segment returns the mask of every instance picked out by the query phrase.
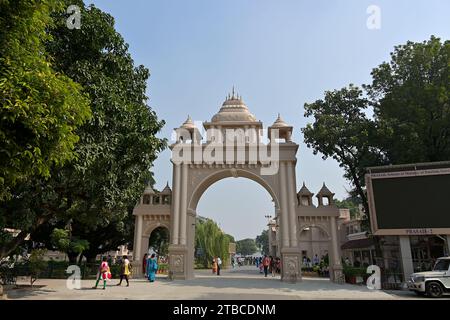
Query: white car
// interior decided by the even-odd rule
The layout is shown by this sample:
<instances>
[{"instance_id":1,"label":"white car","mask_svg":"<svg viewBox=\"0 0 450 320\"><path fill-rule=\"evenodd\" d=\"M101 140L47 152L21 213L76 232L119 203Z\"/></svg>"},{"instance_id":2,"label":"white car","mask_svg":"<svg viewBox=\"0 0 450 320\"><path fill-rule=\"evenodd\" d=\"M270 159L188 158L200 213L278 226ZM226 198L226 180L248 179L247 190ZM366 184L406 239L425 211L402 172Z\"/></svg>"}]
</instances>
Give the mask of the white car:
<instances>
[{"instance_id":1,"label":"white car","mask_svg":"<svg viewBox=\"0 0 450 320\"><path fill-rule=\"evenodd\" d=\"M410 277L410 279L407 284L409 290L413 291L419 295L427 295L436 298L446 294L450 294L450 257L442 257L437 259L436 263L432 271L413 273Z\"/></svg>"}]
</instances>

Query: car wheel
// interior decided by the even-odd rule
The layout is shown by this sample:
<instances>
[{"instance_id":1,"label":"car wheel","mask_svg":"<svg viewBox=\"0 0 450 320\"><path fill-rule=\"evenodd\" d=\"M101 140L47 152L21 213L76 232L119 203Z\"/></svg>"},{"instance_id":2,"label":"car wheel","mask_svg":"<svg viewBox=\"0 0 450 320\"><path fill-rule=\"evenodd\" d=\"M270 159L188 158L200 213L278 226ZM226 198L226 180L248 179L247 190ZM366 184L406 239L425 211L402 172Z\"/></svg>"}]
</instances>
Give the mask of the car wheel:
<instances>
[{"instance_id":1,"label":"car wheel","mask_svg":"<svg viewBox=\"0 0 450 320\"><path fill-rule=\"evenodd\" d=\"M441 297L443 293L443 289L440 283L436 282L428 282L426 286L426 292L428 296L435 298Z\"/></svg>"}]
</instances>

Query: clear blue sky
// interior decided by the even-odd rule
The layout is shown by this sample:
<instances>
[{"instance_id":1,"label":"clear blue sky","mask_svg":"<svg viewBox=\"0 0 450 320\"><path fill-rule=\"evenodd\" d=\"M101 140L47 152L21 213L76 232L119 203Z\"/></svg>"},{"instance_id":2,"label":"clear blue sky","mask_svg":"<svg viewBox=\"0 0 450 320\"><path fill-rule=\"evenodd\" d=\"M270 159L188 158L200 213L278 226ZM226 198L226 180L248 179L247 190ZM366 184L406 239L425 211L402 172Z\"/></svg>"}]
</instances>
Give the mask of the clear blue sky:
<instances>
[{"instance_id":1,"label":"clear blue sky","mask_svg":"<svg viewBox=\"0 0 450 320\"><path fill-rule=\"evenodd\" d=\"M388 58L394 46L410 40L421 41L428 39L433 34L444 39L450 39L450 0L409 1L405 0L320 0L316 1L288 0L277 1L269 0L128 0L98 0L88 2L115 16L116 28L130 45L130 51L136 63L145 65L152 72L148 84L149 103L166 125L160 136L170 138L171 130L181 124L189 113L195 121L209 120L218 110L231 87L235 85L253 114L267 126L272 124L279 111L286 122L294 126L294 140L300 144L297 167L297 187L304 181L312 192L318 192L324 180L339 200L344 198L349 187L337 163L332 160L323 161L320 155L315 156L304 144L300 130L309 120L303 117L303 104L323 97L324 90L338 89L351 83L359 85L370 82L370 70ZM216 219L224 230L237 238L254 237L262 231L266 223L265 214L274 214L270 196L256 183L241 178L222 180L207 190L200 201L198 214ZM156 162L154 169L158 189L171 179L170 151L164 151ZM369 5L377 5L381 10L381 30L369 30L365 24L369 16L366 12Z\"/></svg>"}]
</instances>

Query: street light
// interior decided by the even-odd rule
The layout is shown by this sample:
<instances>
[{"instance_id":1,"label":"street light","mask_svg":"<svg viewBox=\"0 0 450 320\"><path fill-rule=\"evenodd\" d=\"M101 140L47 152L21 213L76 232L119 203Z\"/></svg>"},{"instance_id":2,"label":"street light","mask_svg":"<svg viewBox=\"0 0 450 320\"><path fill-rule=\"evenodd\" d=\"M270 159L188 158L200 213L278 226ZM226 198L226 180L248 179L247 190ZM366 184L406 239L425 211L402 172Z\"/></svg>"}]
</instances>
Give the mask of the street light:
<instances>
[{"instance_id":1,"label":"street light","mask_svg":"<svg viewBox=\"0 0 450 320\"><path fill-rule=\"evenodd\" d=\"M268 225L270 223L270 219L273 217L270 215L265 215L265 218L269 219L268 220Z\"/></svg>"}]
</instances>

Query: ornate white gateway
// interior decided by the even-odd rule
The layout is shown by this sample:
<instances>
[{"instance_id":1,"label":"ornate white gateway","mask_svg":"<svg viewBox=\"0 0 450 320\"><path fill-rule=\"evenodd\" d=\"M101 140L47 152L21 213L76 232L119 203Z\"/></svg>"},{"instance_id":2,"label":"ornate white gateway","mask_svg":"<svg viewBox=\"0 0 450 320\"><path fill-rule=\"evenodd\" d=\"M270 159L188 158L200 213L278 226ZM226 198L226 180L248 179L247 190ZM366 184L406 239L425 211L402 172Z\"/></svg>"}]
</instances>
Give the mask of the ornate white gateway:
<instances>
[{"instance_id":1,"label":"ornate white gateway","mask_svg":"<svg viewBox=\"0 0 450 320\"><path fill-rule=\"evenodd\" d=\"M176 142L171 145L173 169L173 189L170 195L156 195L147 190L134 212L136 216L135 249L134 259L140 261L146 251L145 244L149 236L149 231L158 224L167 223L170 215L170 239L169 254L170 274L173 279L192 279L194 275L195 222L197 205L203 193L215 182L228 177L242 177L250 179L258 183L267 190L274 203L278 226L277 246L282 258L282 281L297 281L301 279L301 261L298 234L300 223L298 215L299 199L296 192L296 155L299 145L291 140L293 127L288 125L278 116L273 125L268 128L267 137L263 136L263 126L248 109L241 98L233 92L232 95L228 95L219 112L208 122L202 123L207 134L202 134L189 117L176 131ZM158 215L158 219L150 220L151 215Z\"/></svg>"}]
</instances>

